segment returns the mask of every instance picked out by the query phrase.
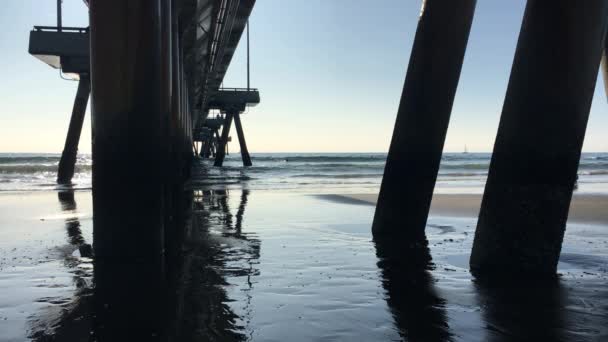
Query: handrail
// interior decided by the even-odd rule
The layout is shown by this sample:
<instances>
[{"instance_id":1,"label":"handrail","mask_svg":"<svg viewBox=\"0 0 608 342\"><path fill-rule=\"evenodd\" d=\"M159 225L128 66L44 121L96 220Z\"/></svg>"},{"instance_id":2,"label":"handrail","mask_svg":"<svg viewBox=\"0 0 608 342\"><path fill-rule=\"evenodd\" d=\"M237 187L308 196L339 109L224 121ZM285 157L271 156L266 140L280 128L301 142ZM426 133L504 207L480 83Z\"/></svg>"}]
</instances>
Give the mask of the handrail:
<instances>
[{"instance_id":1,"label":"handrail","mask_svg":"<svg viewBox=\"0 0 608 342\"><path fill-rule=\"evenodd\" d=\"M53 26L34 26L34 30L37 31L41 31L62 32L67 32L65 31L71 32L86 33L90 30L87 26L86 28L80 27L61 27L61 31L59 27Z\"/></svg>"},{"instance_id":2,"label":"handrail","mask_svg":"<svg viewBox=\"0 0 608 342\"><path fill-rule=\"evenodd\" d=\"M256 88L219 88L218 91L245 91L245 92L249 91L253 92L257 92L259 90Z\"/></svg>"}]
</instances>

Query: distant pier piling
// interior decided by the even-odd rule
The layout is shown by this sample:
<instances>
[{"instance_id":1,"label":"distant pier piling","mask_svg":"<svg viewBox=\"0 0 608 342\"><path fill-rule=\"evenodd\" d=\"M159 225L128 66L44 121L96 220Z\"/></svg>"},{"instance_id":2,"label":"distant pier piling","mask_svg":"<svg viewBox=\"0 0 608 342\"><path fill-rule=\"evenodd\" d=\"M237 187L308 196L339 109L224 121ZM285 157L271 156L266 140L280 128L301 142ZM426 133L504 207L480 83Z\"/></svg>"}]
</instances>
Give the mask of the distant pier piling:
<instances>
[{"instance_id":1,"label":"distant pier piling","mask_svg":"<svg viewBox=\"0 0 608 342\"><path fill-rule=\"evenodd\" d=\"M229 134L232 125L234 114L230 111L226 113L221 136L219 141L214 163L214 166L219 167L223 166L223 164L226 154L226 147L228 142Z\"/></svg>"},{"instance_id":2,"label":"distant pier piling","mask_svg":"<svg viewBox=\"0 0 608 342\"><path fill-rule=\"evenodd\" d=\"M472 272L479 276L494 274L506 275L523 274L538 276L555 276L583 143L589 113L598 73L608 19L608 0L587 1L574 4L571 0L528 0L503 109L478 222L470 263Z\"/></svg>"},{"instance_id":3,"label":"distant pier piling","mask_svg":"<svg viewBox=\"0 0 608 342\"><path fill-rule=\"evenodd\" d=\"M234 119L235 127L237 132L243 164L245 166L252 166L252 162L247 146L240 116L238 112L234 115Z\"/></svg>"},{"instance_id":4,"label":"distant pier piling","mask_svg":"<svg viewBox=\"0 0 608 342\"><path fill-rule=\"evenodd\" d=\"M204 158L209 158L211 155L211 149L213 142L213 133L210 132L209 135L204 142L204 144L202 148L201 155Z\"/></svg>"},{"instance_id":5,"label":"distant pier piling","mask_svg":"<svg viewBox=\"0 0 608 342\"><path fill-rule=\"evenodd\" d=\"M417 239L424 238L424 232L440 162L451 111L459 79L476 4L475 0L446 1L436 0L427 0L421 13L392 137L372 228L374 235L404 235Z\"/></svg>"},{"instance_id":6,"label":"distant pier piling","mask_svg":"<svg viewBox=\"0 0 608 342\"><path fill-rule=\"evenodd\" d=\"M242 89L236 88L221 88L212 98L209 104L209 108L219 110L223 113L225 113L225 117L222 122L223 127L221 136L218 140L214 166L221 167L227 153L227 145L229 141L229 136L232 123L234 120L241 149L241 153L244 166L251 166L252 164L248 149L246 143L240 116L248 106L258 104L260 100L259 90L251 88Z\"/></svg>"},{"instance_id":7,"label":"distant pier piling","mask_svg":"<svg viewBox=\"0 0 608 342\"><path fill-rule=\"evenodd\" d=\"M74 175L78 149L80 138L90 93L90 80L89 75L81 74L80 78L68 130L64 147L58 168L58 173L57 182L60 184L70 184Z\"/></svg>"}]
</instances>

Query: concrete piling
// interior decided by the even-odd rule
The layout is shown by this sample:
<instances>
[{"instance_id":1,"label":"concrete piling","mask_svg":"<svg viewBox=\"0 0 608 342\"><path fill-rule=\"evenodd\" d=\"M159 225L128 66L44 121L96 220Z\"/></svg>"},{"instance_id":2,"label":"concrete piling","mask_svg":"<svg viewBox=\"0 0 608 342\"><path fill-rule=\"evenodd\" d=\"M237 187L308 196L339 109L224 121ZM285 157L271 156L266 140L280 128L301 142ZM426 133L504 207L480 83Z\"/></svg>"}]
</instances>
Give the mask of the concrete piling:
<instances>
[{"instance_id":1,"label":"concrete piling","mask_svg":"<svg viewBox=\"0 0 608 342\"><path fill-rule=\"evenodd\" d=\"M237 112L234 116L234 121L239 141L241 154L243 163L245 167L252 166L252 161L247 147L243 129L239 113Z\"/></svg>"},{"instance_id":2,"label":"concrete piling","mask_svg":"<svg viewBox=\"0 0 608 342\"><path fill-rule=\"evenodd\" d=\"M219 140L214 163L214 166L221 167L225 158L226 154L226 147L228 142L229 134L231 128L234 115L232 111L228 111L225 116L225 120L221 136Z\"/></svg>"},{"instance_id":3,"label":"concrete piling","mask_svg":"<svg viewBox=\"0 0 608 342\"><path fill-rule=\"evenodd\" d=\"M74 174L79 142L90 93L90 79L88 75L82 74L80 78L68 130L64 147L61 158L59 163L57 181L58 184L70 184Z\"/></svg>"},{"instance_id":4,"label":"concrete piling","mask_svg":"<svg viewBox=\"0 0 608 342\"><path fill-rule=\"evenodd\" d=\"M449 1L426 0L421 13L393 133L372 228L374 235L406 235L414 239L423 239L426 222L439 167L445 138L475 9L476 0Z\"/></svg>"},{"instance_id":5,"label":"concrete piling","mask_svg":"<svg viewBox=\"0 0 608 342\"><path fill-rule=\"evenodd\" d=\"M203 158L209 158L211 154L211 147L213 140L213 133L209 132L209 134L205 139L202 145L201 150L201 155L199 155Z\"/></svg>"},{"instance_id":6,"label":"concrete piling","mask_svg":"<svg viewBox=\"0 0 608 342\"><path fill-rule=\"evenodd\" d=\"M574 5L570 0L557 0L551 1L529 0L527 4L495 144L475 237L470 263L472 272L480 277L490 274L510 275L526 273L535 276L555 276L588 118L598 72L608 20L608 0L588 1Z\"/></svg>"},{"instance_id":7,"label":"concrete piling","mask_svg":"<svg viewBox=\"0 0 608 342\"><path fill-rule=\"evenodd\" d=\"M94 250L97 263L110 263L121 262L127 259L147 264L162 264L164 224L163 199L163 165L166 161L166 154L162 153L165 144L163 98L161 82L163 66L161 26L161 0L136 0L127 2L120 0L90 1L90 23L92 114L93 196Z\"/></svg>"}]
</instances>

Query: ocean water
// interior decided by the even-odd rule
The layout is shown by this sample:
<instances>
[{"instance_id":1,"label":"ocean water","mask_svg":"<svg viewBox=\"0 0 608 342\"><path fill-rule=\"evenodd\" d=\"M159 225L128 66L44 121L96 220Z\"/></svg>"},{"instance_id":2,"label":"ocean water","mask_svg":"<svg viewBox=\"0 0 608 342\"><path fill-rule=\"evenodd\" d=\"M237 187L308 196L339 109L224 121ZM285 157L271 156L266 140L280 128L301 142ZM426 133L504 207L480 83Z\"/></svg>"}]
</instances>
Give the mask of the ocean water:
<instances>
[{"instance_id":1,"label":"ocean water","mask_svg":"<svg viewBox=\"0 0 608 342\"><path fill-rule=\"evenodd\" d=\"M286 190L291 192L338 193L369 193L378 191L382 177L386 154L382 153L275 153L251 155L255 166L243 169L239 153L228 155L223 168L213 168L211 160L196 159L197 166L193 169L198 173L196 186L204 186L221 188L246 187L253 190ZM57 166L60 158L60 154L22 154L0 153L0 191L21 191L52 190L58 187L55 183ZM443 156L436 188L436 193L482 193L487 175L491 154L487 153L447 153ZM579 186L576 192L585 193L608 194L608 153L584 153L581 159L579 169ZM73 181L77 189L89 189L91 185L91 156L86 154L79 156L75 176Z\"/></svg>"},{"instance_id":2,"label":"ocean water","mask_svg":"<svg viewBox=\"0 0 608 342\"><path fill-rule=\"evenodd\" d=\"M210 161L197 160L195 176L176 211L166 248L166 267L132 258L134 254L150 252L139 235L125 234L116 238L133 240L115 245L129 249L117 262L97 262L84 252L93 242L93 194L89 191L34 191L54 188L58 155L3 155L1 161L4 192L0 192L0 342L25 341L54 341L125 340L130 333L137 340L206 341L482 341L608 341L608 237L605 225L568 223L558 267L559 277L542 283L516 276L512 282L486 283L473 279L467 267L476 227L476 217L430 216L426 227L429 249L408 249L400 239L376 240L370 235L375 206L340 202L319 194L376 191L380 183L385 156L380 154L254 154L254 168L242 169L238 155L231 155L225 168L213 168ZM490 155L472 154L445 155L437 191L481 191ZM597 184L604 184L606 154L584 155L580 173L581 188L599 192ZM75 181L79 189L90 188L90 158L84 155ZM145 205L133 205L122 218L132 224L132 218L151 214ZM102 218L97 229L103 233Z\"/></svg>"}]
</instances>

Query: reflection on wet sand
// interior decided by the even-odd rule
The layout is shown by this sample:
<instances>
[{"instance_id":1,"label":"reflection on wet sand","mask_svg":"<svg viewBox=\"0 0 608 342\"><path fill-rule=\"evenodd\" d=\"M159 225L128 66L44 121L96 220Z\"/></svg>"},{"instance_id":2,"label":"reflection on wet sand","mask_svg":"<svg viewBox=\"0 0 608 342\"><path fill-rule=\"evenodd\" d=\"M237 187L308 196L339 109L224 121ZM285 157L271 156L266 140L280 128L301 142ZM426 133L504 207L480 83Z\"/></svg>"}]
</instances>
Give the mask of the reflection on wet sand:
<instances>
[{"instance_id":1,"label":"reflection on wet sand","mask_svg":"<svg viewBox=\"0 0 608 342\"><path fill-rule=\"evenodd\" d=\"M79 267L87 258L66 256L66 266L73 271L77 290L68 305L64 305L60 313L43 315L30 323L30 337L37 341L77 341L81 340L112 341L140 340L153 341L238 341L248 339L243 333L248 317L240 317L233 313L224 287L227 283L226 277L242 277L244 283L251 289L253 285L252 277L259 273L255 266L260 254L260 241L241 232L249 191L243 190L238 198L240 202L234 215L230 209L230 193L226 191L210 191L190 193L181 192L173 229L181 231L168 234L174 238L168 248L175 248L176 253L167 253L164 262L145 262L127 259L115 260L107 258L93 260L94 272ZM65 224L70 245L82 254L87 252L87 243L82 235L73 192L60 192L59 198L63 211L75 214L67 216ZM136 253L138 242L132 240L131 246ZM242 268L238 264L234 261L242 261Z\"/></svg>"},{"instance_id":2,"label":"reflection on wet sand","mask_svg":"<svg viewBox=\"0 0 608 342\"><path fill-rule=\"evenodd\" d=\"M185 299L181 305L181 326L175 340L184 341L238 341L247 339L243 332L248 318L236 315L229 306L229 300L225 288L227 276L247 278L248 287L252 286L251 277L258 273L255 265L260 254L260 241L242 234L242 225L248 194L247 190L242 191L238 210L236 214L236 225L233 225L234 219L230 209L230 192L222 190L218 191L207 190L195 192L192 217L192 224L184 239L183 268L179 289L180 297ZM226 264L236 260L242 261L241 265L231 263L230 267Z\"/></svg>"},{"instance_id":3,"label":"reflection on wet sand","mask_svg":"<svg viewBox=\"0 0 608 342\"><path fill-rule=\"evenodd\" d=\"M69 243L77 248L81 257L92 257L92 249L91 245L86 243L81 230L81 224L78 215L66 217L66 230L68 235ZM77 205L75 200L74 191L70 190L71 191L62 191L58 192L58 198L63 212L73 212L76 214Z\"/></svg>"},{"instance_id":4,"label":"reflection on wet sand","mask_svg":"<svg viewBox=\"0 0 608 342\"><path fill-rule=\"evenodd\" d=\"M233 223L234 219L229 207L229 193L225 191L208 191L191 194L182 193L176 207L181 209L176 213L172 244L166 248L176 248L177 253L167 253L165 263L133 263L128 260L117 262L95 262L95 317L94 334L97 339L103 341L125 340L131 338L165 341L237 341L245 339L240 318L231 311L228 298L224 288L227 276L237 274L249 277L257 272L252 266L254 262L249 261L246 268L226 267L226 261L231 258L254 260L259 257L259 241L248 240ZM237 222L242 222L248 193L243 191L240 208L236 215ZM239 243L230 244L238 238Z\"/></svg>"},{"instance_id":5,"label":"reflection on wet sand","mask_svg":"<svg viewBox=\"0 0 608 342\"><path fill-rule=\"evenodd\" d=\"M408 244L397 239L375 239L376 252L378 259L378 266L381 271L382 284L386 292L386 300L393 316L395 325L402 338L408 341L439 341L450 340L450 333L445 310L445 300L439 297L434 285L435 281L430 271L433 267L430 251L425 243L415 244Z\"/></svg>"},{"instance_id":6,"label":"reflection on wet sand","mask_svg":"<svg viewBox=\"0 0 608 342\"><path fill-rule=\"evenodd\" d=\"M86 243L81 230L81 225L78 214L73 190L57 192L62 211L72 215L67 215L65 219L65 226L70 247L66 250L72 250L76 248L74 252L77 256L67 253L64 257L64 263L73 275L73 282L76 288L73 300L65 300L58 315L42 315L38 318L30 322L30 337L35 341L66 341L75 340L80 337L88 335L91 327L90 320L82 319L90 313L91 292L91 282L92 274L90 266L91 245Z\"/></svg>"},{"instance_id":7,"label":"reflection on wet sand","mask_svg":"<svg viewBox=\"0 0 608 342\"><path fill-rule=\"evenodd\" d=\"M465 269L455 270L450 257L469 247L454 236L462 233L457 225L430 236L434 259L426 243L407 244L398 239L370 241L364 208L342 204L329 206L313 197L294 196L277 206L283 197L241 190L206 190L180 191L174 195L175 212L165 229L165 252L162 258L145 261L137 258L91 259L85 258L88 226L82 226L73 191L59 193L67 245L60 249L69 251L61 260L72 276L75 287L72 295L62 297L53 310L42 309L29 322L30 338L36 341L233 341L256 340L354 340L455 341L506 341L523 340L556 341L600 340L608 334L605 300L608 296L604 278L581 279L583 272L540 283L510 279L490 283L473 279ZM120 246L129 246L131 255L137 255L141 243L135 234L124 234ZM146 206L132 206L129 215L146 215ZM263 259L260 252L262 238L265 246ZM336 224L325 225L329 217ZM570 265L576 259L571 252Z\"/></svg>"},{"instance_id":8,"label":"reflection on wet sand","mask_svg":"<svg viewBox=\"0 0 608 342\"><path fill-rule=\"evenodd\" d=\"M484 281L480 280L474 281L480 307L482 308L482 318L485 322L487 335L485 341L520 341L524 340L535 341L572 341L574 336L566 337L565 331L566 323L564 315L567 314L565 306L565 300L567 293L558 279L543 281L534 281L530 280L522 281L504 279L500 281Z\"/></svg>"}]
</instances>

